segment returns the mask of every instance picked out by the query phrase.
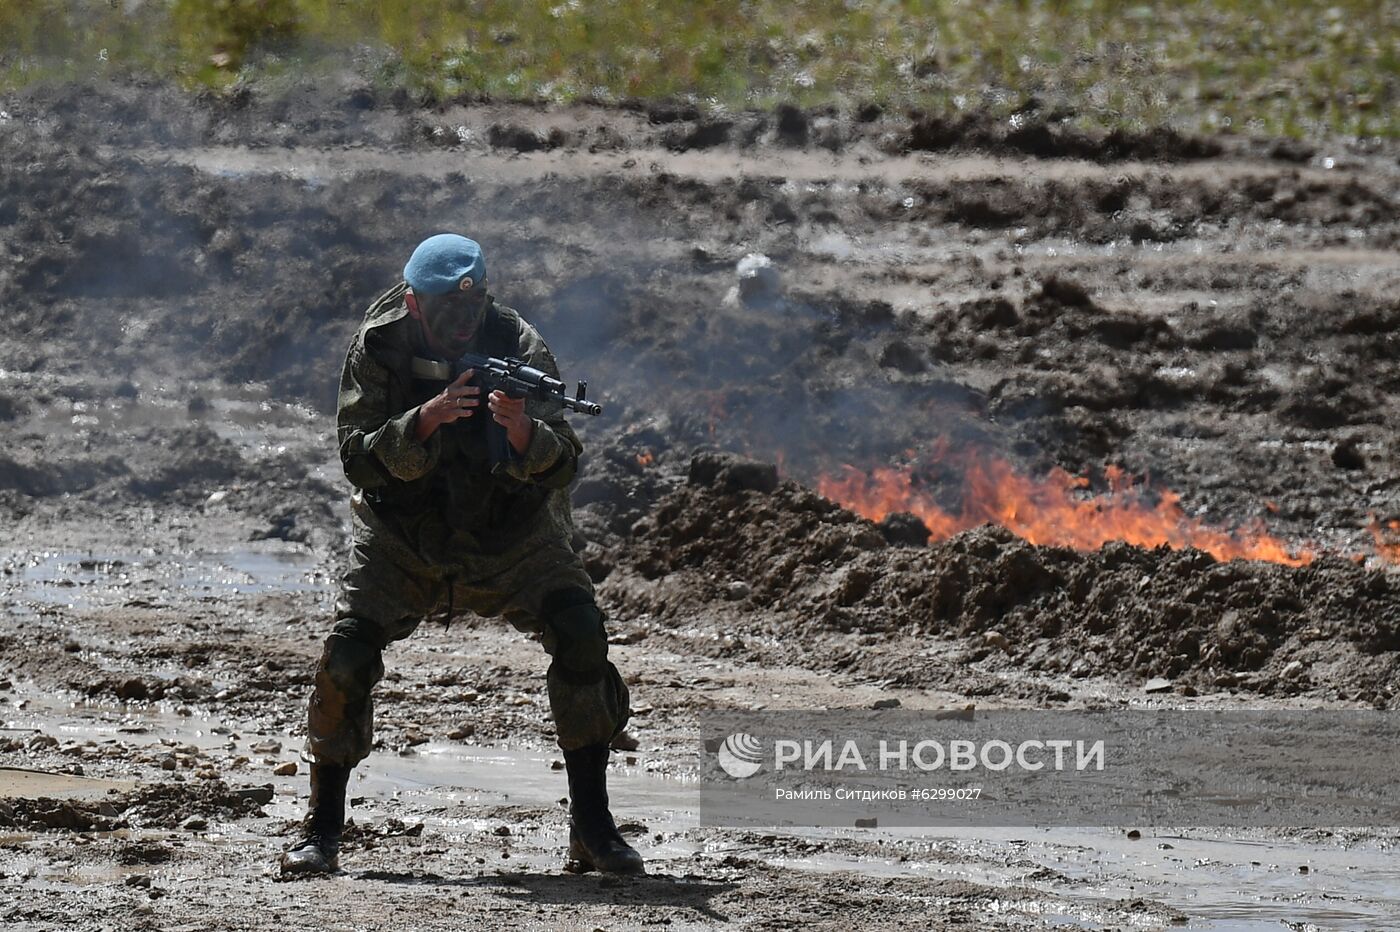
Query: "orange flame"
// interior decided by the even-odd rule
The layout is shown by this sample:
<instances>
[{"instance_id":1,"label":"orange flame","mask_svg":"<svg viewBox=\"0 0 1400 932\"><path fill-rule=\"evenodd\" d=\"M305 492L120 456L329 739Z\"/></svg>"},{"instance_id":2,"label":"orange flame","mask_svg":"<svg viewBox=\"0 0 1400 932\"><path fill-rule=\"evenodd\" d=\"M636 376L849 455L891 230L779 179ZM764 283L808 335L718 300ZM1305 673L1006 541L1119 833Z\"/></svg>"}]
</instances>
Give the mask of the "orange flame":
<instances>
[{"instance_id":1,"label":"orange flame","mask_svg":"<svg viewBox=\"0 0 1400 932\"><path fill-rule=\"evenodd\" d=\"M1367 528L1372 537L1373 545L1378 556L1386 562L1400 564L1400 520L1392 520L1385 523L1384 528L1373 512L1369 517Z\"/></svg>"},{"instance_id":2,"label":"orange flame","mask_svg":"<svg viewBox=\"0 0 1400 932\"><path fill-rule=\"evenodd\" d=\"M920 488L912 467L880 467L867 474L847 465L839 475L823 475L816 484L820 494L867 518L878 521L892 512L909 512L922 519L936 541L988 522L1002 526L1033 544L1092 550L1116 540L1145 547L1198 548L1221 560L1239 558L1299 566L1312 562L1312 551L1291 551L1283 542L1267 533L1258 519L1232 532L1211 527L1186 515L1175 492L1163 491L1152 504L1143 494L1144 488L1114 466L1104 471L1110 490L1102 495L1085 495L1090 481L1057 468L1042 480L1020 475L1005 459L959 456L963 482L961 510L955 514L940 507L930 493Z\"/></svg>"},{"instance_id":3,"label":"orange flame","mask_svg":"<svg viewBox=\"0 0 1400 932\"><path fill-rule=\"evenodd\" d=\"M655 457L651 450L646 450L636 455L635 459L638 465L642 467L647 467L653 464Z\"/></svg>"}]
</instances>

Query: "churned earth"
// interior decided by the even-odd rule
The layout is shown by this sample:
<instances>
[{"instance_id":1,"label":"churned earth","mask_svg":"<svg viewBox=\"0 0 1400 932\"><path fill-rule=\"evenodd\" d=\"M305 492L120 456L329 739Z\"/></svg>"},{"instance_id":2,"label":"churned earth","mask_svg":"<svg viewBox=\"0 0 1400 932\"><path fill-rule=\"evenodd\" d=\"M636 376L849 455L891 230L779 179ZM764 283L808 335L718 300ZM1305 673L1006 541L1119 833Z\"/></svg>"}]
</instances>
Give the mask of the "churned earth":
<instances>
[{"instance_id":1,"label":"churned earth","mask_svg":"<svg viewBox=\"0 0 1400 932\"><path fill-rule=\"evenodd\" d=\"M878 112L753 112L720 117L678 106L549 109L481 102L426 108L352 83L201 99L159 85L29 89L0 101L0 514L0 699L0 916L13 928L575 928L1162 928L1388 928L1397 914L1394 828L1348 831L911 830L743 830L700 827L694 803L700 715L713 708L1150 706L1397 708L1400 650L1395 433L1400 424L1400 164L1395 147L1121 133L1098 138L1031 110L1010 124ZM640 881L562 874L566 791L548 723L540 648L493 618L429 625L390 651L378 698L378 751L357 773L344 876L281 884L270 869L304 806L303 709L347 541L346 489L334 454L333 398L345 344L369 300L393 283L411 245L442 228L468 231L486 246L494 290L543 330L569 379L586 378L605 415L576 423L589 449L574 495L580 548L609 614L614 654L633 690L634 718L612 776L618 817L651 864ZM1072 547L1121 515L1173 519L1178 546ZM1052 488L1086 507L1033 521ZM1220 560L1208 552L1234 545L1284 561ZM882 510L874 482L903 483ZM980 523L989 512L1037 542ZM970 475L1013 477L990 490Z\"/></svg>"}]
</instances>

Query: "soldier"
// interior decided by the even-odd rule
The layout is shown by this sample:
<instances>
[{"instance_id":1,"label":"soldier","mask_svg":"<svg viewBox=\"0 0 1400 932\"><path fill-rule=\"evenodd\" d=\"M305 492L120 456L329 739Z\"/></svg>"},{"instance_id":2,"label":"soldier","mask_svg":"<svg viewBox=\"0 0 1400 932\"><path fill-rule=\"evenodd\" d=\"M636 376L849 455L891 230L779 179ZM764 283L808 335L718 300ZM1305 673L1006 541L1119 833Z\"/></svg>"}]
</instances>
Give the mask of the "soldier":
<instances>
[{"instance_id":1,"label":"soldier","mask_svg":"<svg viewBox=\"0 0 1400 932\"><path fill-rule=\"evenodd\" d=\"M336 872L348 777L353 767L370 753L372 739L371 689L383 674L382 652L389 643L409 636L426 616L468 609L482 616L502 615L518 629L537 636L552 659L545 678L551 711L566 765L570 800L569 869L642 873L643 859L620 835L608 808L605 777L611 742L629 718L628 690L608 657L604 619L581 561L571 548L572 524L568 487L575 475L582 446L556 403L512 398L498 391L483 399L469 371L449 383L447 362L466 352L518 357L558 378L557 363L534 327L489 295L483 254L476 241L442 233L422 242L407 261L403 281L374 302L350 345L341 380L337 418L340 459L354 489L351 499L353 546L336 605L336 622L320 658L309 708L310 804L303 838L280 859L283 873ZM488 418L506 429L510 460L492 467L487 451Z\"/></svg>"}]
</instances>

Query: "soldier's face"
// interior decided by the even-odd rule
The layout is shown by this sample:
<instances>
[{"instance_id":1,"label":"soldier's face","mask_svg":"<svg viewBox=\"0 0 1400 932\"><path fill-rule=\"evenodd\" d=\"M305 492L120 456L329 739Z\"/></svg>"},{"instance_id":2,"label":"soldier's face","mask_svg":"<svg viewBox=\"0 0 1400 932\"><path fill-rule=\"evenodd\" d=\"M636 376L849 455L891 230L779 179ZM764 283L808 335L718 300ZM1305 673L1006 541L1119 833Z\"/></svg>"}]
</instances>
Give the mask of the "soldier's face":
<instances>
[{"instance_id":1,"label":"soldier's face","mask_svg":"<svg viewBox=\"0 0 1400 932\"><path fill-rule=\"evenodd\" d=\"M488 292L485 278L466 290L459 290L437 296L417 295L417 300L424 324L437 343L450 352L457 353L463 352L480 327L486 310Z\"/></svg>"}]
</instances>

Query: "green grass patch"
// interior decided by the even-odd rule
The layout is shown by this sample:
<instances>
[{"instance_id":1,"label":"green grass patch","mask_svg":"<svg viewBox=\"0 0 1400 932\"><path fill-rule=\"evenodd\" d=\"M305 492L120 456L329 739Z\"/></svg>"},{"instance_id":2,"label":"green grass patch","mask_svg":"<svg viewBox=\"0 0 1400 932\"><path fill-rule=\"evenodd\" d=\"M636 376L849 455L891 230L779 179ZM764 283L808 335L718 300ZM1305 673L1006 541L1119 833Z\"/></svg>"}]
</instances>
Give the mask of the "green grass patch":
<instances>
[{"instance_id":1,"label":"green grass patch","mask_svg":"<svg viewBox=\"0 0 1400 932\"><path fill-rule=\"evenodd\" d=\"M1009 113L1033 96L1047 107L1065 109L1080 125L1130 129L1165 123L1187 131L1234 131L1292 136L1395 136L1400 130L1400 0L1233 0L1125 3L1108 0L761 0L679 3L650 0L420 0L407 4L355 0L0 0L0 86L12 88L47 79L146 74L212 88L351 66L379 84L406 87L427 100L484 95L494 98L555 101L683 98L715 110L767 107L781 101L849 108L865 102L946 113L969 108Z\"/></svg>"}]
</instances>

